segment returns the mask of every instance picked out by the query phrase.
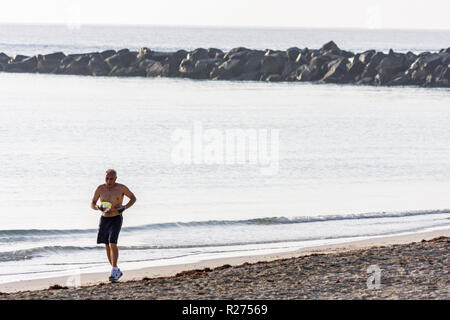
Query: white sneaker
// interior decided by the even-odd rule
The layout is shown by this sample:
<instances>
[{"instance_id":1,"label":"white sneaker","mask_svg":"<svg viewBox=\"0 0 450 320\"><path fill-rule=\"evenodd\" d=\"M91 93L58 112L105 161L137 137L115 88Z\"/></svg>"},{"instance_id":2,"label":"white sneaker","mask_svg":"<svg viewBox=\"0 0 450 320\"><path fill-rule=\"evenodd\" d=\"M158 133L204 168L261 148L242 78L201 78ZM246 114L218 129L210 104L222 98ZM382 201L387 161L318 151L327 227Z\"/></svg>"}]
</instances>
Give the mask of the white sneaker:
<instances>
[{"instance_id":1,"label":"white sneaker","mask_svg":"<svg viewBox=\"0 0 450 320\"><path fill-rule=\"evenodd\" d=\"M116 272L114 269L111 271L111 273L109 277L109 281L114 281L115 276Z\"/></svg>"},{"instance_id":2,"label":"white sneaker","mask_svg":"<svg viewBox=\"0 0 450 320\"><path fill-rule=\"evenodd\" d=\"M109 279L110 279L110 281L114 282L119 280L119 279L123 274L120 270L120 269L115 270L117 271L112 271L111 275Z\"/></svg>"}]
</instances>

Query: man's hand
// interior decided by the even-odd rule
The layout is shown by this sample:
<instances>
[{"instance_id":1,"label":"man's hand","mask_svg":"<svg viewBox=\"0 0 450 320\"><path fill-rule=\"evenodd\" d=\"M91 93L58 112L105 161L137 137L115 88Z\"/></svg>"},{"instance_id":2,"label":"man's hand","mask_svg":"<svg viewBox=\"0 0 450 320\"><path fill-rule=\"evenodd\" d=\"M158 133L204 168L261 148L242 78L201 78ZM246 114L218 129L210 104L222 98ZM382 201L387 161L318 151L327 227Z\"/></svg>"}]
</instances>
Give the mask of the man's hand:
<instances>
[{"instance_id":1,"label":"man's hand","mask_svg":"<svg viewBox=\"0 0 450 320\"><path fill-rule=\"evenodd\" d=\"M116 210L120 213L122 213L126 208L126 206L124 205L118 205L117 207L116 205Z\"/></svg>"}]
</instances>

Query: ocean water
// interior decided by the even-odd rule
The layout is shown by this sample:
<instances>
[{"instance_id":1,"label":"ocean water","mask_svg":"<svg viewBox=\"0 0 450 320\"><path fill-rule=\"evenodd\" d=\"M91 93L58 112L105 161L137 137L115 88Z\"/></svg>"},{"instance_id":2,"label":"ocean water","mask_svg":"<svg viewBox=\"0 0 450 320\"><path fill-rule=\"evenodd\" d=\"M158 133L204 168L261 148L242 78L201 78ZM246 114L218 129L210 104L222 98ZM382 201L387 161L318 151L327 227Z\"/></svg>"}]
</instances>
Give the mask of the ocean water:
<instances>
[{"instance_id":1,"label":"ocean water","mask_svg":"<svg viewBox=\"0 0 450 320\"><path fill-rule=\"evenodd\" d=\"M127 185L137 196L137 204L124 213L124 224L119 240L121 269L125 270L139 267L183 263L204 259L294 250L299 248L382 236L448 228L450 224L450 154L448 125L450 118L450 89L399 87L394 88L296 83L276 83L99 77L0 73L0 189L2 208L0 228L0 282L5 282L81 272L109 271L103 246L95 244L99 213L88 208L95 188L103 182L105 168L115 168L118 172L118 181ZM193 135L200 124L205 132L210 129L222 134L231 129L278 131L276 170L270 175L263 175L261 163L221 164L196 163L178 164L173 156L177 143L173 138L180 129ZM93 42L88 34L69 45L65 36L48 36L43 31L14 40L0 37L4 42L0 51L11 52L19 48L30 53L43 52L43 48L82 52L110 47L120 48L146 45L132 37ZM161 49L188 48L183 36L192 33L182 30L176 39L161 41ZM445 47L438 38L425 44L412 41L401 46L406 50ZM274 47L284 44L287 40L258 41L253 38L251 47ZM211 44L224 48L234 47L235 42L222 40ZM228 39L238 39L239 30L228 30ZM320 43L325 35L308 41ZM365 44L355 40L354 49ZM379 47L389 47L391 42L387 41ZM354 40L363 31L355 31ZM202 30L213 35L216 30ZM99 27L97 34L107 31Z\"/></svg>"},{"instance_id":2,"label":"ocean water","mask_svg":"<svg viewBox=\"0 0 450 320\"><path fill-rule=\"evenodd\" d=\"M28 25L0 24L0 52L4 52L10 55L18 54L33 55L62 51L66 53L81 53L114 49L128 48L132 50L137 50L142 47L148 47L158 51L192 50L200 47L205 48L215 47L226 51L232 48L241 46L254 49L276 49L283 50L293 46L317 49L327 42L333 39L340 48L357 52L373 49L386 52L391 48L399 52L413 52L436 51L450 46L450 30L386 30L354 29L337 29L247 28L197 27L175 26L103 26L81 25L77 28L64 25Z\"/></svg>"}]
</instances>

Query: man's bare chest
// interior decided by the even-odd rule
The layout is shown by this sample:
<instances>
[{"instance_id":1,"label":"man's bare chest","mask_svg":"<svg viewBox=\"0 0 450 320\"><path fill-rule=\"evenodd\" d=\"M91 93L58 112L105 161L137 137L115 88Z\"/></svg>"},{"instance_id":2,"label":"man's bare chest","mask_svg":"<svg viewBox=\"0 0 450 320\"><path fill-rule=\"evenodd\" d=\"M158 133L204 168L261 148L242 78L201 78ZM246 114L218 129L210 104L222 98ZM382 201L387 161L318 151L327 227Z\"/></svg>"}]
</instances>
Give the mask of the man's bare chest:
<instances>
[{"instance_id":1,"label":"man's bare chest","mask_svg":"<svg viewBox=\"0 0 450 320\"><path fill-rule=\"evenodd\" d=\"M112 202L119 201L123 198L123 194L121 190L115 189L110 190L106 189L100 191L100 197L102 200L103 201L107 201Z\"/></svg>"}]
</instances>

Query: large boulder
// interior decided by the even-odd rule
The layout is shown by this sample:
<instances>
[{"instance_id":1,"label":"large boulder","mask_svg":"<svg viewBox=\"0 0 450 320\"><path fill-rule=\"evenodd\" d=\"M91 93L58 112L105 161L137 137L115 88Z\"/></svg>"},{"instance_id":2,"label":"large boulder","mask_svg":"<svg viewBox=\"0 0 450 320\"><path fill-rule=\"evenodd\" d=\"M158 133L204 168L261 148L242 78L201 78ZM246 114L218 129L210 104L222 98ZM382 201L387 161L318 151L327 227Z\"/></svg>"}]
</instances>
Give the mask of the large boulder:
<instances>
[{"instance_id":1,"label":"large boulder","mask_svg":"<svg viewBox=\"0 0 450 320\"><path fill-rule=\"evenodd\" d=\"M222 50L215 48L209 48L207 49L209 58L223 58L224 53L223 52Z\"/></svg>"},{"instance_id":2,"label":"large boulder","mask_svg":"<svg viewBox=\"0 0 450 320\"><path fill-rule=\"evenodd\" d=\"M393 79L397 77L406 70L407 70L410 64L406 56L402 54L395 54L391 51L390 54L383 58L377 66L376 65L377 74L375 77L375 83L379 85L384 85Z\"/></svg>"},{"instance_id":3,"label":"large boulder","mask_svg":"<svg viewBox=\"0 0 450 320\"><path fill-rule=\"evenodd\" d=\"M136 76L145 77L146 75L146 71L136 66L121 67L120 65L116 65L109 73L108 75L110 76L121 77L138 77Z\"/></svg>"},{"instance_id":4,"label":"large boulder","mask_svg":"<svg viewBox=\"0 0 450 320\"><path fill-rule=\"evenodd\" d=\"M450 81L450 64L446 64L448 65L441 65L437 66L433 73L433 81L432 86L441 87L449 87Z\"/></svg>"},{"instance_id":5,"label":"large boulder","mask_svg":"<svg viewBox=\"0 0 450 320\"><path fill-rule=\"evenodd\" d=\"M188 53L187 58L188 59L193 61L197 61L202 59L206 59L210 58L208 50L203 48L198 48Z\"/></svg>"},{"instance_id":6,"label":"large boulder","mask_svg":"<svg viewBox=\"0 0 450 320\"><path fill-rule=\"evenodd\" d=\"M132 52L127 49L128 50L121 50L119 51L115 54L106 59L105 60L105 61L111 69L118 67L117 70L121 68L125 68L129 66L136 60L137 54L136 52Z\"/></svg>"},{"instance_id":7,"label":"large boulder","mask_svg":"<svg viewBox=\"0 0 450 320\"><path fill-rule=\"evenodd\" d=\"M30 58L29 56L18 54L14 55L9 61L9 63L15 63L20 62L28 58Z\"/></svg>"},{"instance_id":8,"label":"large boulder","mask_svg":"<svg viewBox=\"0 0 450 320\"><path fill-rule=\"evenodd\" d=\"M369 51L365 51L359 54L359 58L360 62L366 65L370 62L371 58L375 55L376 51L374 50L367 50Z\"/></svg>"},{"instance_id":9,"label":"large boulder","mask_svg":"<svg viewBox=\"0 0 450 320\"><path fill-rule=\"evenodd\" d=\"M298 59L297 58L301 53L301 49L300 49L297 47L291 47L286 50L286 55L288 59L289 62L294 62Z\"/></svg>"},{"instance_id":10,"label":"large boulder","mask_svg":"<svg viewBox=\"0 0 450 320\"><path fill-rule=\"evenodd\" d=\"M441 61L442 56L440 54L436 53L431 53L427 54L423 54L419 55L413 63L412 63L410 68L413 70L422 69L428 72L432 72Z\"/></svg>"},{"instance_id":11,"label":"large boulder","mask_svg":"<svg viewBox=\"0 0 450 320\"><path fill-rule=\"evenodd\" d=\"M392 73L404 72L405 70L409 68L410 64L406 56L402 54L391 54L381 59L381 60L376 69L379 71L386 71Z\"/></svg>"},{"instance_id":12,"label":"large boulder","mask_svg":"<svg viewBox=\"0 0 450 320\"><path fill-rule=\"evenodd\" d=\"M230 59L230 56L234 54L239 52L246 51L246 52L250 50L250 49L243 47L235 47L237 48L233 48L226 53L225 54L223 57L224 60Z\"/></svg>"},{"instance_id":13,"label":"large boulder","mask_svg":"<svg viewBox=\"0 0 450 320\"><path fill-rule=\"evenodd\" d=\"M303 79L300 81L316 81L322 79L328 71L328 64L330 61L331 57L327 55L314 55L309 64L307 68L302 69L307 72L301 77ZM310 79L311 80L306 80L306 79Z\"/></svg>"},{"instance_id":14,"label":"large boulder","mask_svg":"<svg viewBox=\"0 0 450 320\"><path fill-rule=\"evenodd\" d=\"M328 54L341 55L341 51L337 45L332 41L329 41L321 47L320 51L324 54L326 53Z\"/></svg>"},{"instance_id":15,"label":"large boulder","mask_svg":"<svg viewBox=\"0 0 450 320\"><path fill-rule=\"evenodd\" d=\"M261 64L261 68L260 70L262 75L264 75L281 74L284 68L284 64L285 64L287 60L287 56L282 52L277 52L275 53L267 53L262 57Z\"/></svg>"},{"instance_id":16,"label":"large boulder","mask_svg":"<svg viewBox=\"0 0 450 320\"><path fill-rule=\"evenodd\" d=\"M4 53L2 52L0 52L0 64L7 64L10 59L12 58L10 57Z\"/></svg>"},{"instance_id":17,"label":"large boulder","mask_svg":"<svg viewBox=\"0 0 450 320\"><path fill-rule=\"evenodd\" d=\"M169 76L173 77L180 76L179 69L180 64L183 59L187 57L187 51L183 50L178 50L168 57L167 62L168 64L169 62Z\"/></svg>"},{"instance_id":18,"label":"large boulder","mask_svg":"<svg viewBox=\"0 0 450 320\"><path fill-rule=\"evenodd\" d=\"M90 72L93 76L104 76L108 75L111 70L107 63L106 63L102 57L102 56L101 52L99 55L95 55L91 57L88 63L88 68Z\"/></svg>"},{"instance_id":19,"label":"large boulder","mask_svg":"<svg viewBox=\"0 0 450 320\"><path fill-rule=\"evenodd\" d=\"M201 59L196 62L194 68L196 74L201 78L209 78L210 74L214 67L216 67L220 65L223 61L224 60L212 58L207 58L209 59Z\"/></svg>"},{"instance_id":20,"label":"large boulder","mask_svg":"<svg viewBox=\"0 0 450 320\"><path fill-rule=\"evenodd\" d=\"M243 68L245 61L238 59L231 59L224 62L217 67L212 70L209 77L212 79L216 80L229 79L236 77L241 74L243 73Z\"/></svg>"},{"instance_id":21,"label":"large boulder","mask_svg":"<svg viewBox=\"0 0 450 320\"><path fill-rule=\"evenodd\" d=\"M295 62L297 65L308 64L309 64L310 60L310 55L307 53L300 52L297 57L296 56Z\"/></svg>"},{"instance_id":22,"label":"large boulder","mask_svg":"<svg viewBox=\"0 0 450 320\"><path fill-rule=\"evenodd\" d=\"M244 50L246 51L241 51L237 52L227 55L227 59L232 59L247 60L249 55L251 51L250 51Z\"/></svg>"},{"instance_id":23,"label":"large boulder","mask_svg":"<svg viewBox=\"0 0 450 320\"><path fill-rule=\"evenodd\" d=\"M9 60L11 61L7 64L3 66L4 71L9 72L25 73L29 73L36 72L37 70L37 58L36 56L32 56L24 59L17 59L16 62L12 62L15 60Z\"/></svg>"},{"instance_id":24,"label":"large boulder","mask_svg":"<svg viewBox=\"0 0 450 320\"><path fill-rule=\"evenodd\" d=\"M443 65L443 60L446 61L447 59L446 53L430 53L426 52L418 55L416 59L411 65L409 69L404 73L411 78L412 84L421 85L425 85L430 86L435 82L436 76L432 76L438 66ZM439 74L437 76L439 80L443 80ZM450 61L450 55L449 58Z\"/></svg>"},{"instance_id":25,"label":"large boulder","mask_svg":"<svg viewBox=\"0 0 450 320\"><path fill-rule=\"evenodd\" d=\"M349 59L349 63L345 66L347 66L347 73L349 80L357 81L357 78L361 75L364 70L365 66L364 63L361 62L359 54L356 55L356 56Z\"/></svg>"},{"instance_id":26,"label":"large boulder","mask_svg":"<svg viewBox=\"0 0 450 320\"><path fill-rule=\"evenodd\" d=\"M61 62L66 56L63 52L57 52L55 53L43 55L38 55L37 60L37 71L40 73L55 73L59 67L59 66Z\"/></svg>"},{"instance_id":27,"label":"large boulder","mask_svg":"<svg viewBox=\"0 0 450 320\"><path fill-rule=\"evenodd\" d=\"M304 65L300 65L296 71L296 79L299 81L310 81L317 80L317 78L316 74L317 74L316 70L312 70L309 65L303 64Z\"/></svg>"},{"instance_id":28,"label":"large boulder","mask_svg":"<svg viewBox=\"0 0 450 320\"><path fill-rule=\"evenodd\" d=\"M166 63L158 61L153 60L153 63L149 64L146 68L146 76L149 77L168 77L169 75L170 66L169 63Z\"/></svg>"},{"instance_id":29,"label":"large boulder","mask_svg":"<svg viewBox=\"0 0 450 320\"><path fill-rule=\"evenodd\" d=\"M85 75L89 75L91 74L89 69L88 66L90 59L89 55L79 55L74 59L70 56L67 57L62 60L57 72L62 74Z\"/></svg>"},{"instance_id":30,"label":"large boulder","mask_svg":"<svg viewBox=\"0 0 450 320\"><path fill-rule=\"evenodd\" d=\"M104 60L116 54L117 52L114 50L105 50L101 52L100 53L100 54L103 59Z\"/></svg>"},{"instance_id":31,"label":"large boulder","mask_svg":"<svg viewBox=\"0 0 450 320\"><path fill-rule=\"evenodd\" d=\"M260 73L262 56L263 58L264 54L264 51L256 50L252 50L246 54L246 58L243 63L243 68L242 73L252 74L251 75L252 78L254 72Z\"/></svg>"},{"instance_id":32,"label":"large boulder","mask_svg":"<svg viewBox=\"0 0 450 320\"><path fill-rule=\"evenodd\" d=\"M186 58L180 62L179 68L179 72L181 76L185 76L193 73L194 71L195 66L195 62L193 60Z\"/></svg>"},{"instance_id":33,"label":"large boulder","mask_svg":"<svg viewBox=\"0 0 450 320\"><path fill-rule=\"evenodd\" d=\"M348 79L347 74L348 76L347 67L348 59L346 58L339 58L337 59L332 61L328 63L328 72L323 76L324 77L320 80L324 82L338 83L342 83L347 82Z\"/></svg>"},{"instance_id":34,"label":"large boulder","mask_svg":"<svg viewBox=\"0 0 450 320\"><path fill-rule=\"evenodd\" d=\"M213 58L208 58L197 60L185 59L181 61L179 71L181 76L190 78L199 79L205 79L210 77L210 74L214 67L216 67L223 61Z\"/></svg>"},{"instance_id":35,"label":"large boulder","mask_svg":"<svg viewBox=\"0 0 450 320\"><path fill-rule=\"evenodd\" d=\"M369 62L366 66L365 69L361 75L361 79L366 78L371 78L373 79L377 73L377 69L378 65L381 61L386 55L382 52L376 52L376 53L372 55ZM361 60L361 55L360 58Z\"/></svg>"},{"instance_id":36,"label":"large boulder","mask_svg":"<svg viewBox=\"0 0 450 320\"><path fill-rule=\"evenodd\" d=\"M151 59L152 50L146 47L140 48L137 54L136 58L138 61L142 61L146 59Z\"/></svg>"},{"instance_id":37,"label":"large boulder","mask_svg":"<svg viewBox=\"0 0 450 320\"><path fill-rule=\"evenodd\" d=\"M150 54L149 58L156 61L163 62L167 62L173 54L174 53L168 52L162 52L154 51Z\"/></svg>"}]
</instances>

